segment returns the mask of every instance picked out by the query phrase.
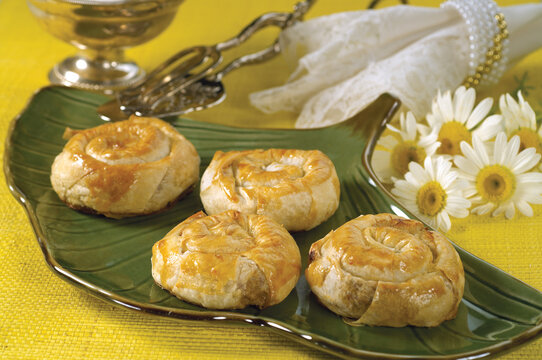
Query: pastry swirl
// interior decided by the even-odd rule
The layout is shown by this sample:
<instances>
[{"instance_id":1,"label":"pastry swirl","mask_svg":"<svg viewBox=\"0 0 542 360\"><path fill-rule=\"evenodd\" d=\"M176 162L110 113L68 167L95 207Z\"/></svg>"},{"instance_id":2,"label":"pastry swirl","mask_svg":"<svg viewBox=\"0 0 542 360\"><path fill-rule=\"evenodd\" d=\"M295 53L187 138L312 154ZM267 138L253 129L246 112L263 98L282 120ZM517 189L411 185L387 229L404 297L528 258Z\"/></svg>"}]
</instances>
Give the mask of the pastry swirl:
<instances>
[{"instance_id":1,"label":"pastry swirl","mask_svg":"<svg viewBox=\"0 0 542 360\"><path fill-rule=\"evenodd\" d=\"M231 209L253 214L261 214L269 216L291 231L308 230L328 219L337 209L339 202L340 186L334 165L326 155L317 150L308 151L285 149L275 149L263 150L254 150L223 152L217 151L202 177L200 192L201 199L206 211L211 215Z\"/></svg>"},{"instance_id":2,"label":"pastry swirl","mask_svg":"<svg viewBox=\"0 0 542 360\"><path fill-rule=\"evenodd\" d=\"M310 247L309 264L306 270L306 278L313 292L324 305L334 312L347 318L349 323L356 325L362 324L397 327L409 325L432 327L455 317L464 290L464 274L462 264L456 251L447 239L439 233L430 231L419 221L405 219L391 214L361 216L348 222L316 242Z\"/></svg>"},{"instance_id":3,"label":"pastry swirl","mask_svg":"<svg viewBox=\"0 0 542 360\"><path fill-rule=\"evenodd\" d=\"M249 215L231 210L220 214L208 216L201 211L188 218L175 227L162 239L154 244L152 251L152 274L157 284L183 300L213 309L237 309L252 305L264 308L281 302L295 286L300 274L301 263L299 250L293 238L284 228L268 217L261 215Z\"/></svg>"},{"instance_id":4,"label":"pastry swirl","mask_svg":"<svg viewBox=\"0 0 542 360\"><path fill-rule=\"evenodd\" d=\"M63 202L73 208L82 211L102 214L109 217L118 218L152 213L167 207L196 182L199 176L199 167L200 159L193 145L166 122L153 118L131 117L129 120L101 125L94 128L78 131L67 129L64 136L69 139L63 150L54 160L51 171L51 181L53 188Z\"/></svg>"}]
</instances>

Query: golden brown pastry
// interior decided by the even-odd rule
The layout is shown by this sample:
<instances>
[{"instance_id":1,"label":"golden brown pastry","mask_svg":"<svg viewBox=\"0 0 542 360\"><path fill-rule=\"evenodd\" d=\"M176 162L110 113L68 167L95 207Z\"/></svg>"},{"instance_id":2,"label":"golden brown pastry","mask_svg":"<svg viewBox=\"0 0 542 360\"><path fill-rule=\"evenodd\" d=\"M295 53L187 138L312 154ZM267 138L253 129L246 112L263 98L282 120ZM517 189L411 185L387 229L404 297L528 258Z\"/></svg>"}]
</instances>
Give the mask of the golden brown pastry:
<instances>
[{"instance_id":1,"label":"golden brown pastry","mask_svg":"<svg viewBox=\"0 0 542 360\"><path fill-rule=\"evenodd\" d=\"M337 209L339 202L340 186L334 165L326 155L317 150L307 151L297 150L270 149L225 152L217 151L202 177L200 192L201 199L206 211L210 214L216 214L231 209L253 214L261 214L269 216L291 231L308 230L328 219Z\"/></svg>"},{"instance_id":2,"label":"golden brown pastry","mask_svg":"<svg viewBox=\"0 0 542 360\"><path fill-rule=\"evenodd\" d=\"M55 158L51 171L51 184L61 200L74 209L100 214L115 218L153 213L167 207L196 182L199 176L199 167L200 159L193 145L166 122L153 118L131 117L129 120L104 124L94 128L78 131L67 129L64 136L69 139L62 152Z\"/></svg>"},{"instance_id":3,"label":"golden brown pastry","mask_svg":"<svg viewBox=\"0 0 542 360\"><path fill-rule=\"evenodd\" d=\"M456 251L447 239L439 233L430 231L420 222L406 219L390 214L361 216L348 222L312 245L309 256L309 264L305 274L313 292L324 305L334 312L347 318L349 323L355 325L363 324L381 326L401 327L408 325L432 327L455 317L464 290L464 274L462 264Z\"/></svg>"},{"instance_id":4,"label":"golden brown pastry","mask_svg":"<svg viewBox=\"0 0 542 360\"><path fill-rule=\"evenodd\" d=\"M301 261L298 247L291 235L280 225L268 217L261 215L247 215L233 210L219 214L208 216L201 212L196 213L175 227L161 240L154 244L152 251L152 276L158 284L181 299L207 308L220 309L237 309L252 305L264 308L281 302L294 287L300 275Z\"/></svg>"}]
</instances>

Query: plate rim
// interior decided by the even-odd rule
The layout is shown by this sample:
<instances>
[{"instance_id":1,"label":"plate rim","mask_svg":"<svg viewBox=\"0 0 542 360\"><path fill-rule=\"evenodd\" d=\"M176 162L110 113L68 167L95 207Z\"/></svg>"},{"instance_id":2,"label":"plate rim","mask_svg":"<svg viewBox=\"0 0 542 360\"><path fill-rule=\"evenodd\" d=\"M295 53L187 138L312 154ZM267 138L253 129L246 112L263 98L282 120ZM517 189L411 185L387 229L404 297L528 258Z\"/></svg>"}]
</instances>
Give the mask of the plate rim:
<instances>
[{"instance_id":1,"label":"plate rim","mask_svg":"<svg viewBox=\"0 0 542 360\"><path fill-rule=\"evenodd\" d=\"M49 269L56 275L68 283L99 299L123 308L146 314L187 321L212 321L263 327L270 331L289 338L302 344L336 356L346 358L361 357L369 359L413 359L458 360L479 359L501 354L509 351L534 340L542 335L542 320L536 325L519 335L482 349L450 355L402 355L370 351L354 348L316 334L308 334L303 330L282 322L265 317L228 311L221 311L207 309L203 312L192 310L162 307L127 299L86 281L61 266L49 251L46 244L47 240L42 232L36 215L33 210L27 197L16 185L9 166L11 155L10 143L17 123L38 95L52 89L59 88L90 93L84 90L71 88L66 86L53 84L45 86L35 91L22 109L10 122L4 144L3 170L6 183L10 192L25 210L33 231ZM374 136L369 138L362 154L362 162L372 180L376 183L379 190L384 192L387 196L396 201L395 197L382 184L376 176L370 162L370 158L379 136ZM522 284L540 293L539 290L490 263L470 253L450 240L452 244L470 256L492 268L497 269ZM387 115L380 125L379 135L383 130L388 119L398 111L401 103L396 97L386 94L394 98L394 103L388 110ZM265 129L238 127L239 128L261 130L295 130L304 131L301 129ZM407 209L400 209L416 219ZM188 118L193 122L204 122ZM235 128L235 126L221 125Z\"/></svg>"}]
</instances>

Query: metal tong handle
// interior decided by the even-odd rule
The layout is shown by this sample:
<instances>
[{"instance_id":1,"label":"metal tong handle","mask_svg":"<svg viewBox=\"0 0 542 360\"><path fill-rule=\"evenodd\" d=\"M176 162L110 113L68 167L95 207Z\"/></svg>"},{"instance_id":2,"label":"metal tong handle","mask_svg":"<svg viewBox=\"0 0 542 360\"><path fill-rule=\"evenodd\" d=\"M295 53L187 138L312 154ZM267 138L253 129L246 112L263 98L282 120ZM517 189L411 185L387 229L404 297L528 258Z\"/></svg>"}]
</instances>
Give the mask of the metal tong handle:
<instances>
[{"instance_id":1,"label":"metal tong handle","mask_svg":"<svg viewBox=\"0 0 542 360\"><path fill-rule=\"evenodd\" d=\"M295 5L294 11L289 13L273 12L264 14L255 19L236 36L213 46L197 46L178 52L156 68L140 83L135 86L126 89L117 94L118 99L125 109L144 107L154 109L163 101L177 94L196 82L206 77L219 81L228 73L244 65L258 63L268 60L280 52L280 46L277 39L271 46L255 53L244 55L232 61L221 70L217 72L217 68L222 60L221 52L239 46L260 30L270 26L276 26L282 29L286 28L302 18L316 0L303 0ZM199 66L204 67L199 73L193 74L189 72Z\"/></svg>"},{"instance_id":2,"label":"metal tong handle","mask_svg":"<svg viewBox=\"0 0 542 360\"><path fill-rule=\"evenodd\" d=\"M302 19L316 0L305 0L296 4L292 13L267 13L257 18L243 29L237 36L229 40L223 42L216 45L217 51L224 51L240 45L244 42L259 30L269 26L276 26L284 29L290 26L297 21ZM255 53L246 55L234 60L216 75L220 74L218 80L231 71L236 69L246 64L250 64L259 63L270 59L280 52L280 46L277 38L274 43L269 47Z\"/></svg>"}]
</instances>

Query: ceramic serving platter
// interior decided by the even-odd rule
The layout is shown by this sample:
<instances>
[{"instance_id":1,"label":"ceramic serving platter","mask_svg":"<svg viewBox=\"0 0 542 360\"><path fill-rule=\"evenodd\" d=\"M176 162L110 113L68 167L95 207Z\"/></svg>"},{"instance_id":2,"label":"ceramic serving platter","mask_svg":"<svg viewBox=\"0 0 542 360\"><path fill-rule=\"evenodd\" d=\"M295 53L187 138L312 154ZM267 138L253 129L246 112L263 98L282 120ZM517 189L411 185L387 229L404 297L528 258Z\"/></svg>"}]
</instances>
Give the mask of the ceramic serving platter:
<instances>
[{"instance_id":1,"label":"ceramic serving platter","mask_svg":"<svg viewBox=\"0 0 542 360\"><path fill-rule=\"evenodd\" d=\"M252 307L238 311L211 311L179 300L155 285L151 276L151 246L178 223L202 208L198 188L170 209L159 214L116 220L80 213L70 209L62 203L52 189L49 180L51 163L64 146L62 135L65 128L83 129L99 125L101 121L96 113L96 107L108 99L100 95L53 85L40 90L25 109L13 122L6 143L4 169L9 188L26 210L48 264L57 275L101 298L125 307L167 317L200 320L233 321L263 326L306 344L343 357L402 359L406 358L433 359L483 358L509 350L537 337L542 331L542 293L457 247L464 264L466 279L465 293L456 318L435 328L352 327L317 302L303 276L289 296L281 303L263 310ZM370 155L383 126L400 104L390 96L383 96L359 115L341 124L314 130L279 130L241 129L178 118L167 119L195 145L201 157L201 175L216 150L228 151L261 148L277 148L320 149L334 161L341 183L341 197L339 209L328 221L310 231L293 233L300 249L305 268L310 245L333 229L361 214L386 212L411 217L380 184L369 166Z\"/></svg>"}]
</instances>

